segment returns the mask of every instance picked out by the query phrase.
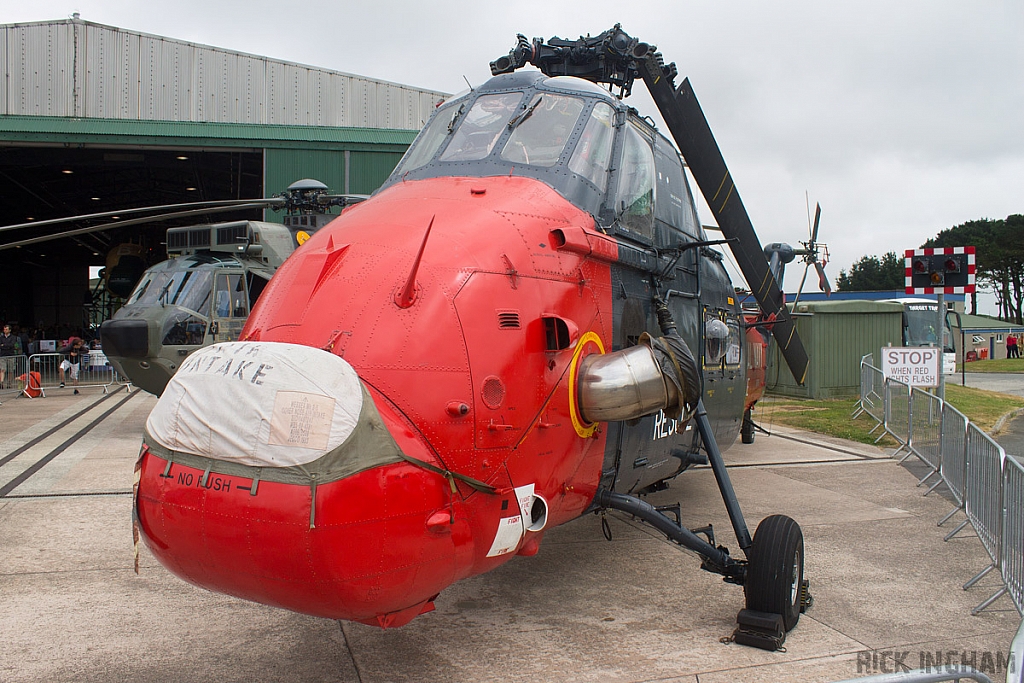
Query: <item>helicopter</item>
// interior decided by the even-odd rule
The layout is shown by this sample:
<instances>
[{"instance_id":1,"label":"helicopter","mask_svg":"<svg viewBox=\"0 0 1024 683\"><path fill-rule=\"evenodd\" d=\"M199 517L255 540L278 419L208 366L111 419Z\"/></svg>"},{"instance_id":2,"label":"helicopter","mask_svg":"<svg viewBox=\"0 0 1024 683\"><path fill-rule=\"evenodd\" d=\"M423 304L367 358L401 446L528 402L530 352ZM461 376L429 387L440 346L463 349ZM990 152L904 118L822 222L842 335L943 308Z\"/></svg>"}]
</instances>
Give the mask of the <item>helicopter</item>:
<instances>
[{"instance_id":1,"label":"helicopter","mask_svg":"<svg viewBox=\"0 0 1024 683\"><path fill-rule=\"evenodd\" d=\"M318 181L307 179L295 182L280 196L288 212L282 224L254 221L238 221L171 228L167 230L167 253L170 258L144 271L126 302L99 330L104 350L111 363L137 387L159 396L183 359L199 348L217 342L237 340L250 309L274 273L292 251L332 218L327 211L333 206L345 206L363 197L354 195L334 196L327 194L327 187Z\"/></svg>"},{"instance_id":2,"label":"helicopter","mask_svg":"<svg viewBox=\"0 0 1024 683\"><path fill-rule=\"evenodd\" d=\"M675 87L676 66L617 26L577 40L519 38L512 52L491 63L492 79L440 104L386 182L365 201L350 207L294 251L264 288L237 341L203 347L183 360L147 419L144 441L135 468L133 515L137 554L141 542L172 574L206 589L314 616L396 628L433 609L438 595L452 583L539 552L546 530L594 512L621 509L701 557L701 568L743 587L746 607L736 619L786 635L810 603L801 527L788 516L770 515L750 535L721 453L735 441L745 409L747 365L743 312L716 245L728 244L758 303L761 329L769 329L796 378L805 378L808 358L738 193L688 80ZM680 507L656 507L643 498L694 466L711 465L741 552L735 557L707 527L691 530L681 522ZM625 102L637 77L646 83L678 147ZM716 218L725 239L710 240L700 225L682 157Z\"/></svg>"},{"instance_id":3,"label":"helicopter","mask_svg":"<svg viewBox=\"0 0 1024 683\"><path fill-rule=\"evenodd\" d=\"M757 431L768 433L753 421L752 412L756 404L762 397L767 386L766 361L771 338L769 332L771 319L748 297L741 300L746 326L746 343L749 356L745 408L740 433L742 444L753 444ZM771 243L765 246L763 251L773 278L782 287L786 266L800 256L804 263L804 273L793 302L787 306L794 311L802 293L808 271L813 266L818 276L819 289L824 292L826 297L831 295L831 287L824 269L829 257L827 245L818 241L818 232L821 213L821 205L817 203L812 227L808 214L809 240L801 243L802 248L795 248L787 243Z\"/></svg>"},{"instance_id":4,"label":"helicopter","mask_svg":"<svg viewBox=\"0 0 1024 683\"><path fill-rule=\"evenodd\" d=\"M237 340L249 311L276 270L293 250L334 217L329 213L332 207L343 207L365 199L365 195L330 195L325 184L311 178L293 182L284 193L266 199L220 200L122 210L4 227L4 231L137 213L145 216L1 244L1 249L115 227L120 229L137 224L152 224L182 216L250 208L286 209L283 224L246 220L168 228L166 235L166 260L146 268L143 246L125 242L114 247L109 253L98 285L126 302L98 330L105 355L118 372L138 387L158 396L183 359L196 350L216 342ZM170 212L150 216L157 211Z\"/></svg>"}]
</instances>

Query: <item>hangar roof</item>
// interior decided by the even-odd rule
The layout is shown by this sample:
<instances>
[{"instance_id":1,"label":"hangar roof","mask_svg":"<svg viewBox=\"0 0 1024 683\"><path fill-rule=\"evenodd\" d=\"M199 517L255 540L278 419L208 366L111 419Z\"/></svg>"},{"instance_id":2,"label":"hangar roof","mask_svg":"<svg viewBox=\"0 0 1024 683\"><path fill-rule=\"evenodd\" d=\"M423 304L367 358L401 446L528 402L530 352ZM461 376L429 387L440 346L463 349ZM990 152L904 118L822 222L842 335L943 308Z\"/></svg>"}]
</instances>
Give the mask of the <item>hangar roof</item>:
<instances>
[{"instance_id":1,"label":"hangar roof","mask_svg":"<svg viewBox=\"0 0 1024 683\"><path fill-rule=\"evenodd\" d=\"M344 149L358 149L360 145L399 145L402 152L415 138L415 131L406 130L285 125L237 124L54 117L38 116L0 116L0 138L6 142L47 143L61 144L63 135L78 146L91 144L143 146L180 145L185 140L192 147L264 148L300 146L309 147L312 142L320 149L330 149L332 144L344 145Z\"/></svg>"},{"instance_id":2,"label":"hangar roof","mask_svg":"<svg viewBox=\"0 0 1024 683\"><path fill-rule=\"evenodd\" d=\"M0 72L8 75L0 83L0 115L68 117L106 119L420 130L443 93L338 72L74 19L0 25Z\"/></svg>"}]
</instances>

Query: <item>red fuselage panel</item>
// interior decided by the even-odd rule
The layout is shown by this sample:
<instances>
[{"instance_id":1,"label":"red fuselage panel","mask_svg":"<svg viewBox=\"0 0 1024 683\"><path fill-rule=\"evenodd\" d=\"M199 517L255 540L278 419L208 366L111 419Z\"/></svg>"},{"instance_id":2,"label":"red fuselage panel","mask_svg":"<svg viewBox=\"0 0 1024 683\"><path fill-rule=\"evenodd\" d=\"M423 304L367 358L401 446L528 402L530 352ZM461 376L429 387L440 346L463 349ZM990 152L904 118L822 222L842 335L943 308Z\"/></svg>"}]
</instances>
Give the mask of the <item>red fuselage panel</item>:
<instances>
[{"instance_id":1,"label":"red fuselage panel","mask_svg":"<svg viewBox=\"0 0 1024 683\"><path fill-rule=\"evenodd\" d=\"M299 248L268 284L241 338L302 344L333 352L351 365L368 389L393 438L406 456L493 486L498 493L481 492L459 481L455 496L447 479L436 472L406 462L372 468L338 480L312 486L263 481L251 496L252 479L212 474L201 487L203 471L177 464L162 478L167 462L149 453L143 457L138 502L139 519L150 549L173 572L198 585L252 600L315 615L398 626L428 607L433 597L453 581L491 569L520 551L534 553L541 531L524 531L504 548L498 531L521 512L515 488L530 487L545 502L547 527L581 515L596 493L604 450L603 430L585 429L572 414L570 377L582 354L612 349L611 242L594 230L593 219L538 180L505 176L483 178L439 178L396 184L365 203L354 206ZM557 230L601 244L600 259L566 247ZM411 279L411 305L401 297Z\"/></svg>"}]
</instances>

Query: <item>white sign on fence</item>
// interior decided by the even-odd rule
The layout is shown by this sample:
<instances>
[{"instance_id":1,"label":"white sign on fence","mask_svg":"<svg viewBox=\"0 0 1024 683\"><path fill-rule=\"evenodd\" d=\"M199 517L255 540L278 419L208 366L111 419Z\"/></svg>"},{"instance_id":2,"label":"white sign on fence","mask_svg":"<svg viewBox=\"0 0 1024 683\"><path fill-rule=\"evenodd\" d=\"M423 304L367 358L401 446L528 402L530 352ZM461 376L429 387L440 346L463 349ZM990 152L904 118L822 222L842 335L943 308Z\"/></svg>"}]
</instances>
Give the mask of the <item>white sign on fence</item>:
<instances>
[{"instance_id":1,"label":"white sign on fence","mask_svg":"<svg viewBox=\"0 0 1024 683\"><path fill-rule=\"evenodd\" d=\"M934 387L938 385L939 362L942 354L940 349L935 347L886 347L881 349L882 365L881 370L885 377L895 379L912 386Z\"/></svg>"},{"instance_id":2,"label":"white sign on fence","mask_svg":"<svg viewBox=\"0 0 1024 683\"><path fill-rule=\"evenodd\" d=\"M956 353L943 353L943 375L952 375L956 374Z\"/></svg>"}]
</instances>

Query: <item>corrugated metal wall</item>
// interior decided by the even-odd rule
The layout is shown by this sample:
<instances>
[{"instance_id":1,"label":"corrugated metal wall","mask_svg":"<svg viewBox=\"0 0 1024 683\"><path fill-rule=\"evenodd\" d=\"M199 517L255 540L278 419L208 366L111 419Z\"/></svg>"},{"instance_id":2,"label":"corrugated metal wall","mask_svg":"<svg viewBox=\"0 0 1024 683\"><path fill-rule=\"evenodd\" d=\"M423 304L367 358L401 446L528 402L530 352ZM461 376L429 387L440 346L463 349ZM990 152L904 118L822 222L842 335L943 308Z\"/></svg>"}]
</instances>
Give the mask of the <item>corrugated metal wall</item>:
<instances>
[{"instance_id":1,"label":"corrugated metal wall","mask_svg":"<svg viewBox=\"0 0 1024 683\"><path fill-rule=\"evenodd\" d=\"M797 384L773 342L770 354L768 377L768 389L770 393L813 399L839 398L857 395L860 381L859 362L866 353L879 353L880 348L889 345L900 345L902 336L902 308L900 304L869 302L852 306L861 302L821 302L808 305L809 313L794 316L798 333L808 352L810 362L804 386Z\"/></svg>"},{"instance_id":2,"label":"corrugated metal wall","mask_svg":"<svg viewBox=\"0 0 1024 683\"><path fill-rule=\"evenodd\" d=\"M331 193L343 193L345 186L345 153L336 151L276 149L267 149L264 156L265 172L265 182L264 191L267 197L286 191L287 186L298 180L308 178L319 180L327 185ZM281 222L274 216L281 216L271 211L266 211L267 220Z\"/></svg>"},{"instance_id":3,"label":"corrugated metal wall","mask_svg":"<svg viewBox=\"0 0 1024 683\"><path fill-rule=\"evenodd\" d=\"M401 153L388 152L336 151L289 149L266 149L264 158L265 170L265 191L268 196L281 193L294 181L306 178L316 179L326 184L332 193L368 194L377 189L390 174L401 158ZM267 210L265 219L280 223L280 215Z\"/></svg>"},{"instance_id":4,"label":"corrugated metal wall","mask_svg":"<svg viewBox=\"0 0 1024 683\"><path fill-rule=\"evenodd\" d=\"M0 63L8 77L0 86L0 112L9 115L69 116L101 118L354 127L419 130L443 94L365 78L76 20L53 22L0 26Z\"/></svg>"},{"instance_id":5,"label":"corrugated metal wall","mask_svg":"<svg viewBox=\"0 0 1024 683\"><path fill-rule=\"evenodd\" d=\"M350 157L349 192L360 194L370 193L377 189L392 172L402 157L402 153L374 152L360 152L352 151Z\"/></svg>"}]
</instances>

